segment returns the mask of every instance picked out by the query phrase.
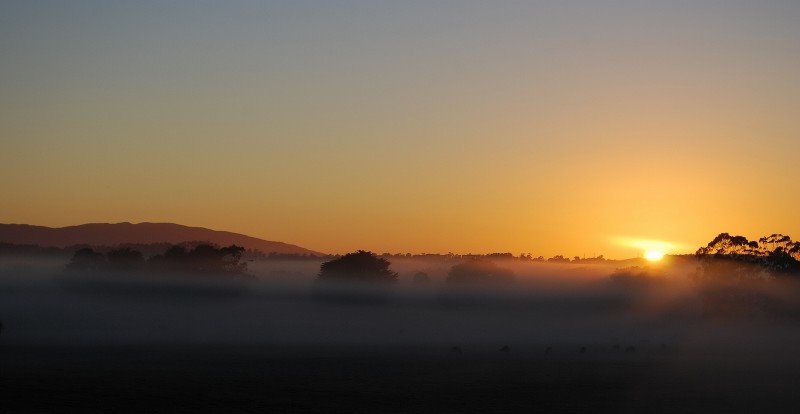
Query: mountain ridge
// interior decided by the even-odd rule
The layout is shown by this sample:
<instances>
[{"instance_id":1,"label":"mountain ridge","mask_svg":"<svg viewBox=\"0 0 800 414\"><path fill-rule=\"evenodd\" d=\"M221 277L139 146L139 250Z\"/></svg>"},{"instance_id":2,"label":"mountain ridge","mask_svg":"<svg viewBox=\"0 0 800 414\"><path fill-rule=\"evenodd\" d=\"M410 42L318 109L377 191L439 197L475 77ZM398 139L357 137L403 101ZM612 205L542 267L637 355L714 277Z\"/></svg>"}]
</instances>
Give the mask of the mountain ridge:
<instances>
[{"instance_id":1,"label":"mountain ridge","mask_svg":"<svg viewBox=\"0 0 800 414\"><path fill-rule=\"evenodd\" d=\"M90 223L61 227L51 227L26 224L0 224L0 241L5 243L38 245L44 247L57 247L61 248L73 245L84 244L96 246L106 246L130 243L176 243L199 241L208 242L223 246L234 244L249 249L258 250L264 253L297 254L324 256L322 253L284 242L266 240L238 233L172 223L143 222L139 223L122 222L118 223Z\"/></svg>"}]
</instances>

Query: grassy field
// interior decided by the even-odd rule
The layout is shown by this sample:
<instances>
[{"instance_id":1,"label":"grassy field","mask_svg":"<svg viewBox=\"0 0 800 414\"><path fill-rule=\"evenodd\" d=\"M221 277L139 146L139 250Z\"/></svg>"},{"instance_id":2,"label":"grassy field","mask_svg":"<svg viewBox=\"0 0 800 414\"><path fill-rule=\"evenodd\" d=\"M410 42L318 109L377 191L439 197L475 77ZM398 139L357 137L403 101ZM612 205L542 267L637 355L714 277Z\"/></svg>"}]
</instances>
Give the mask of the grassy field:
<instances>
[{"instance_id":1,"label":"grassy field","mask_svg":"<svg viewBox=\"0 0 800 414\"><path fill-rule=\"evenodd\" d=\"M621 296L594 281L561 276L570 282L565 286L517 284L512 291L460 292L438 285L418 287L400 285L388 295L349 289L346 296L321 296L312 284L285 285L258 280L246 285L177 279L140 280L109 277L75 281L49 271L13 270L4 275L0 267L0 315L5 327L0 338L0 413L308 412L376 413L523 412L800 412L800 333L795 318L715 318L703 316L696 294L679 282L647 291L633 290ZM636 300L649 291L648 302ZM510 352L498 351L507 344ZM450 351L456 345L464 352Z\"/></svg>"},{"instance_id":2,"label":"grassy field","mask_svg":"<svg viewBox=\"0 0 800 414\"><path fill-rule=\"evenodd\" d=\"M797 364L768 358L732 359L725 355L688 355L680 351L642 350L632 353L610 349L588 349L585 353L567 344L546 354L543 349L513 349L507 353L486 349L475 350L465 349L462 355L440 348L300 347L257 347L97 346L61 347L8 345L0 348L0 390L3 412L415 412L580 412L791 412L800 405L800 395L795 391L800 377Z\"/></svg>"}]
</instances>

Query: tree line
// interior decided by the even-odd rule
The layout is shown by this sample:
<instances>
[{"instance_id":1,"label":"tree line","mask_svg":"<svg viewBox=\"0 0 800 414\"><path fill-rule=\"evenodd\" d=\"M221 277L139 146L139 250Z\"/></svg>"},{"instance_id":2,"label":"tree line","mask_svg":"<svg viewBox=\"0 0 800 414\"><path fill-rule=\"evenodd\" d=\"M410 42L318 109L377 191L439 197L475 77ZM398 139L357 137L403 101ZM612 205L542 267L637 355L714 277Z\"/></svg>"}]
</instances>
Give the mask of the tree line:
<instances>
[{"instance_id":1,"label":"tree line","mask_svg":"<svg viewBox=\"0 0 800 414\"><path fill-rule=\"evenodd\" d=\"M385 258L369 251L359 250L322 263L317 279L320 282L342 282L388 284L395 283L398 279L398 274L390 269L391 262ZM447 277L446 282L454 284L487 283L507 283L513 280L515 274L510 270L499 266L492 261L482 257L468 259L451 267ZM415 283L426 283L430 281L429 276L423 272L418 272L413 279Z\"/></svg>"},{"instance_id":2,"label":"tree line","mask_svg":"<svg viewBox=\"0 0 800 414\"><path fill-rule=\"evenodd\" d=\"M157 254L147 259L142 252L126 247L110 250L105 254L88 247L82 248L76 251L66 266L66 270L70 272L104 272L108 271L129 273L136 272L159 272L205 274L246 275L247 263L243 260L242 256L245 249L239 246L218 247L210 244L199 244L191 248L180 245L173 245L161 254Z\"/></svg>"},{"instance_id":3,"label":"tree line","mask_svg":"<svg viewBox=\"0 0 800 414\"><path fill-rule=\"evenodd\" d=\"M705 315L713 317L761 317L790 316L794 318L800 317L800 310L789 292L797 292L800 275L800 243L792 241L791 237L780 234L774 234L754 240L749 240L743 236L721 233L705 246L697 250L696 256L699 260L698 268L691 276L697 286Z\"/></svg>"},{"instance_id":4,"label":"tree line","mask_svg":"<svg viewBox=\"0 0 800 414\"><path fill-rule=\"evenodd\" d=\"M557 255L547 258L543 255L535 256L531 253L522 253L515 255L510 252L494 252L496 253L478 254L471 253L463 254L448 253L444 254L428 253L415 254L409 253L381 253L380 257L391 259L410 259L433 260L513 260L533 262L568 263L600 263L608 260L602 255L591 257L572 256L572 258L562 255ZM334 259L342 255L333 255Z\"/></svg>"},{"instance_id":5,"label":"tree line","mask_svg":"<svg viewBox=\"0 0 800 414\"><path fill-rule=\"evenodd\" d=\"M509 252L496 252L487 254L423 253L419 254L405 253L383 253L378 256L388 259L408 259L438 261L475 260L483 259L492 260L514 260L530 262L567 263L589 264L594 263L602 263L608 261L603 255L588 257L557 255L546 257L542 255L535 256L531 253L520 253L516 255ZM174 244L168 243L125 243L114 246L102 246L83 244L78 244L65 247L49 247L8 243L0 243L0 257L7 256L36 257L70 257L79 250L89 248L99 252L107 252L118 249L127 248L141 252L146 257L159 254L170 248ZM252 249L245 249L242 254L243 260L266 261L310 261L329 260L342 257L342 254L332 254L321 256L310 254L264 252ZM214 245L206 241L189 241L178 245L191 249L202 244Z\"/></svg>"},{"instance_id":6,"label":"tree line","mask_svg":"<svg viewBox=\"0 0 800 414\"><path fill-rule=\"evenodd\" d=\"M154 255L161 254L176 244L164 242L154 243L124 243L112 246L81 244L72 245L64 247L50 247L28 244L19 244L0 242L0 257L55 257L59 258L70 257L80 250L90 248L97 252L108 252L115 250L127 248L141 252L144 257L150 257ZM272 260L297 261L319 261L321 257L311 254L287 253L279 253L275 252L265 253L259 250L245 249L242 254L243 260L259 260L268 261ZM178 245L190 250L200 245L215 245L207 241L187 241L176 245ZM324 258L335 257L329 255Z\"/></svg>"},{"instance_id":7,"label":"tree line","mask_svg":"<svg viewBox=\"0 0 800 414\"><path fill-rule=\"evenodd\" d=\"M498 265L491 259L511 260L510 259L564 263L605 262L603 256L585 259L578 257L571 259L558 255L546 260L541 257L535 258L525 254L516 257L510 253L496 253L485 255L455 255L451 253L444 255L394 255L386 254L378 255L368 251L360 250L353 253L337 256L321 265L317 280L322 281L337 281L393 283L397 281L397 274L390 269L391 262L387 258L413 258L417 257L430 258L462 259L462 262L451 267L446 278L447 283L506 283L514 280L514 272ZM706 268L709 262L734 261L756 265L766 270L780 274L800 275L800 242L794 242L789 236L775 234L761 238L757 241L751 241L742 236L732 236L727 233L721 233L706 246L699 249L696 254ZM427 274L420 272L413 276L414 283L427 283L430 279ZM632 275L626 274L616 275L618 279L628 279Z\"/></svg>"},{"instance_id":8,"label":"tree line","mask_svg":"<svg viewBox=\"0 0 800 414\"><path fill-rule=\"evenodd\" d=\"M721 233L705 246L697 250L696 257L706 261L724 260L750 264L758 266L776 274L800 274L800 242L793 241L788 235L776 234L762 237L758 240L749 240L743 236L734 236L727 233Z\"/></svg>"}]
</instances>

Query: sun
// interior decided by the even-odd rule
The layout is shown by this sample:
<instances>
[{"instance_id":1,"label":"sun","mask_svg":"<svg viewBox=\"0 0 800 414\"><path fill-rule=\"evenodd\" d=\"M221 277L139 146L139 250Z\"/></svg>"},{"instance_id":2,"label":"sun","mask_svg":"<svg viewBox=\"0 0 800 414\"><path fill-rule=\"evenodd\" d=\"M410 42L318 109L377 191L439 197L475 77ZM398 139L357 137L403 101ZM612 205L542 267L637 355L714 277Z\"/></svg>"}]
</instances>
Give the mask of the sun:
<instances>
[{"instance_id":1,"label":"sun","mask_svg":"<svg viewBox=\"0 0 800 414\"><path fill-rule=\"evenodd\" d=\"M631 254L634 254L651 262L663 261L667 254L674 254L674 252L686 249L686 245L680 243L655 239L650 239L622 236L611 236L612 242L621 246L628 248Z\"/></svg>"},{"instance_id":2,"label":"sun","mask_svg":"<svg viewBox=\"0 0 800 414\"><path fill-rule=\"evenodd\" d=\"M647 250L644 254L645 259L652 262L656 262L662 260L664 256L665 255L663 251L651 250Z\"/></svg>"}]
</instances>

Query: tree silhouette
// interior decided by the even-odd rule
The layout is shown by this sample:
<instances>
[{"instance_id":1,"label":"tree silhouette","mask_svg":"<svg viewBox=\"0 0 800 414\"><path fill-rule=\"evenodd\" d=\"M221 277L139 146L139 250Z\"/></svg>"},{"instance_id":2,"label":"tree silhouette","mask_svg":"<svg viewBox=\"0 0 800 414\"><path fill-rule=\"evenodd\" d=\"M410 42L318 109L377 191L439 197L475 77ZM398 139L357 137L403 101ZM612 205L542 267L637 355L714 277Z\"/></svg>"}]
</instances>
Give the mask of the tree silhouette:
<instances>
[{"instance_id":1,"label":"tree silhouette","mask_svg":"<svg viewBox=\"0 0 800 414\"><path fill-rule=\"evenodd\" d=\"M570 261L570 259L565 257L562 255L556 255L546 260L549 262L561 263L565 263Z\"/></svg>"},{"instance_id":2,"label":"tree silhouette","mask_svg":"<svg viewBox=\"0 0 800 414\"><path fill-rule=\"evenodd\" d=\"M772 235L760 238L758 242L765 245L769 244L771 248L770 250L774 251L778 248L782 249L787 250L787 246L791 245L792 241L790 237L785 235L779 234L772 234Z\"/></svg>"},{"instance_id":3,"label":"tree silhouette","mask_svg":"<svg viewBox=\"0 0 800 414\"><path fill-rule=\"evenodd\" d=\"M126 247L118 249L112 250L107 254L108 263L110 269L118 271L128 271L139 270L144 264L144 258L141 252Z\"/></svg>"},{"instance_id":4,"label":"tree silhouette","mask_svg":"<svg viewBox=\"0 0 800 414\"><path fill-rule=\"evenodd\" d=\"M171 246L165 253L153 256L145 262L142 252L126 247L118 248L108 252L107 256L88 248L83 248L75 252L66 269L70 271L80 271L84 272L105 270L131 272L141 272L146 271L206 274L218 274L241 275L246 274L247 264L241 259L245 248L233 245L221 248L206 244L200 244L189 250L182 246Z\"/></svg>"},{"instance_id":5,"label":"tree silhouette","mask_svg":"<svg viewBox=\"0 0 800 414\"><path fill-rule=\"evenodd\" d=\"M721 233L705 247L699 249L696 254L700 264L692 278L698 286L704 314L717 317L770 315L781 311L781 305L765 290L767 285L763 282L780 278L800 278L800 262L793 255L792 251L796 246L787 235L775 234L763 237L757 242L748 240L742 236L732 236L727 233Z\"/></svg>"},{"instance_id":6,"label":"tree silhouette","mask_svg":"<svg viewBox=\"0 0 800 414\"><path fill-rule=\"evenodd\" d=\"M376 283L394 283L397 279L397 273L390 270L390 263L387 259L382 258L371 252L360 250L353 253L349 253L341 257L322 263L317 280L324 282L331 281L367 282Z\"/></svg>"},{"instance_id":7,"label":"tree silhouette","mask_svg":"<svg viewBox=\"0 0 800 414\"><path fill-rule=\"evenodd\" d=\"M787 252L791 255L796 259L800 260L800 242L793 242L790 246Z\"/></svg>"},{"instance_id":8,"label":"tree silhouette","mask_svg":"<svg viewBox=\"0 0 800 414\"><path fill-rule=\"evenodd\" d=\"M219 249L222 254L221 261L222 269L227 272L234 273L244 273L247 268L247 263L242 261L242 257L245 250L243 246L231 245L230 246Z\"/></svg>"},{"instance_id":9,"label":"tree silhouette","mask_svg":"<svg viewBox=\"0 0 800 414\"><path fill-rule=\"evenodd\" d=\"M758 242L749 240L742 236L732 236L727 233L721 233L705 247L698 249L696 256L706 262L725 260L756 265L774 274L791 274L796 275L800 274L800 262L798 258L800 254L800 247L788 236L776 234L760 238Z\"/></svg>"},{"instance_id":10,"label":"tree silhouette","mask_svg":"<svg viewBox=\"0 0 800 414\"><path fill-rule=\"evenodd\" d=\"M187 249L182 246L176 245L169 248L164 254L164 258L168 260L177 262L182 261L186 259L188 254Z\"/></svg>"},{"instance_id":11,"label":"tree silhouette","mask_svg":"<svg viewBox=\"0 0 800 414\"><path fill-rule=\"evenodd\" d=\"M700 248L696 254L701 255L761 255L758 242L749 240L743 236L732 236L727 233L721 233L716 237L705 247Z\"/></svg>"},{"instance_id":12,"label":"tree silhouette","mask_svg":"<svg viewBox=\"0 0 800 414\"><path fill-rule=\"evenodd\" d=\"M461 283L465 284L478 283L498 283L509 282L513 280L514 274L511 270L497 266L494 262L483 259L475 259L453 266L448 273L447 280L448 283Z\"/></svg>"},{"instance_id":13,"label":"tree silhouette","mask_svg":"<svg viewBox=\"0 0 800 414\"><path fill-rule=\"evenodd\" d=\"M206 274L210 273L225 274L243 274L246 270L246 263L242 261L243 247L233 245L221 248L206 244L200 244L190 251L182 246L172 246L162 255L157 255L150 259L150 265L157 270L190 273Z\"/></svg>"},{"instance_id":14,"label":"tree silhouette","mask_svg":"<svg viewBox=\"0 0 800 414\"><path fill-rule=\"evenodd\" d=\"M66 267L68 271L96 271L103 270L107 264L105 256L102 253L96 252L89 247L80 249L74 253L70 261Z\"/></svg>"}]
</instances>

